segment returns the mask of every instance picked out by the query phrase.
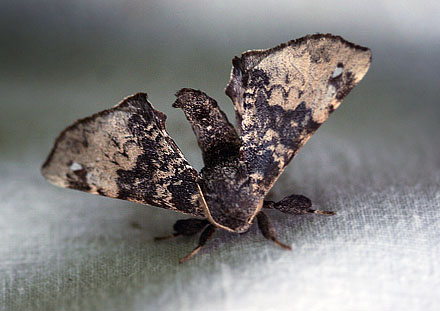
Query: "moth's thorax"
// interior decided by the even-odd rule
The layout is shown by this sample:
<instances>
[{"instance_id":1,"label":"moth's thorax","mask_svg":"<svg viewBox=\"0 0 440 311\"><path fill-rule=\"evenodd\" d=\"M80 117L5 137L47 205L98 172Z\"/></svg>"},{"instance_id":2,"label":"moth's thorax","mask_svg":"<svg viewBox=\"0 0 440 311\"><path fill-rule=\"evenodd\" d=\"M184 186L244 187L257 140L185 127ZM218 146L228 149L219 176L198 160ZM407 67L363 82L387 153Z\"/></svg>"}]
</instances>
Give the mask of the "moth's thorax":
<instances>
[{"instance_id":1,"label":"moth's thorax","mask_svg":"<svg viewBox=\"0 0 440 311\"><path fill-rule=\"evenodd\" d=\"M247 231L252 223L253 218L258 210L261 199L254 194L247 169L245 164L237 160L227 162L223 162L213 167L205 167L202 171L202 189L209 211L211 217L215 224L229 230L241 233Z\"/></svg>"}]
</instances>

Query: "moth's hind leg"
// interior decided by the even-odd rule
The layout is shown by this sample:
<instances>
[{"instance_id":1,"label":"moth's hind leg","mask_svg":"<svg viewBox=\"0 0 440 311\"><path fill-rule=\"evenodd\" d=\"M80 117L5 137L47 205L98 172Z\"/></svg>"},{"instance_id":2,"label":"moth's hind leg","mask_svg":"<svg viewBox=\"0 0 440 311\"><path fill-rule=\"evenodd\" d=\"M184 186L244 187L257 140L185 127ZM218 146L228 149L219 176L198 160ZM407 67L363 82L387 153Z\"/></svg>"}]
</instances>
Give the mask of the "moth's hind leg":
<instances>
[{"instance_id":1,"label":"moth's hind leg","mask_svg":"<svg viewBox=\"0 0 440 311\"><path fill-rule=\"evenodd\" d=\"M200 251L200 249L204 247L207 242L212 236L216 230L215 226L209 223L209 221L205 219L200 219L192 218L190 219L179 220L174 224L173 228L175 232L171 235L162 237L156 237L155 240L162 240L179 236L191 236L196 234L203 230L198 243L197 247L195 248L188 254L186 256L179 259L179 263L182 263L186 261L191 258Z\"/></svg>"},{"instance_id":2,"label":"moth's hind leg","mask_svg":"<svg viewBox=\"0 0 440 311\"><path fill-rule=\"evenodd\" d=\"M278 202L268 201L264 201L264 208L272 209L276 209L284 213L294 215L307 214L311 213L315 214L328 215L335 215L335 212L331 211L325 211L312 209L312 203L310 199L302 195L297 195L293 194Z\"/></svg>"},{"instance_id":3,"label":"moth's hind leg","mask_svg":"<svg viewBox=\"0 0 440 311\"><path fill-rule=\"evenodd\" d=\"M173 225L174 233L170 235L161 237L155 237L155 241L168 239L170 238L180 236L189 236L194 235L203 230L209 223L209 221L205 219L189 218L191 219L187 219L179 220Z\"/></svg>"}]
</instances>

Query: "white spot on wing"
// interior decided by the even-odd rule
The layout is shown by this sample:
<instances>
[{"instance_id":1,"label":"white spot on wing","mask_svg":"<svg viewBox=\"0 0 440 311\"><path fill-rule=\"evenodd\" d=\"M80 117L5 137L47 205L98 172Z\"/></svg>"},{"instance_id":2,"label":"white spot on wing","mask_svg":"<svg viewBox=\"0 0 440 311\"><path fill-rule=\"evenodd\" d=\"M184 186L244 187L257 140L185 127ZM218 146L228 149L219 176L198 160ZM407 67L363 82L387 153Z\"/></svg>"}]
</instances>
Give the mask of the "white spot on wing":
<instances>
[{"instance_id":1,"label":"white spot on wing","mask_svg":"<svg viewBox=\"0 0 440 311\"><path fill-rule=\"evenodd\" d=\"M70 170L74 171L78 171L83 169L83 166L80 164L76 162L74 162L70 165L69 169L70 167Z\"/></svg>"},{"instance_id":2,"label":"white spot on wing","mask_svg":"<svg viewBox=\"0 0 440 311\"><path fill-rule=\"evenodd\" d=\"M344 70L343 67L338 67L340 66L336 67L333 73L332 74L331 78L335 78L339 76L343 73Z\"/></svg>"}]
</instances>

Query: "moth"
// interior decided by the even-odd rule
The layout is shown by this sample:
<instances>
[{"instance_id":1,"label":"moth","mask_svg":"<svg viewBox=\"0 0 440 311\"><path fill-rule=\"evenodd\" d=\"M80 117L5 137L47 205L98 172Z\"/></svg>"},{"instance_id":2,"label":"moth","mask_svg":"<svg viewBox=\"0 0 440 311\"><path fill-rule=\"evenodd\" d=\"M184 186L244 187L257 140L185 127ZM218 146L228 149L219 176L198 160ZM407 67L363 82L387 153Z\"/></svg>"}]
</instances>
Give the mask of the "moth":
<instances>
[{"instance_id":1,"label":"moth","mask_svg":"<svg viewBox=\"0 0 440 311\"><path fill-rule=\"evenodd\" d=\"M365 75L371 62L371 50L330 34L314 34L300 38L267 50L251 50L234 59L230 80L225 90L235 107L237 128L230 123L216 101L201 91L185 88L177 92L173 107L182 109L196 136L203 155L204 166L199 173L188 162L165 128L166 115L154 109L147 99L147 94L140 93L127 97L115 107L77 121L62 132L56 140L52 150L42 167L42 175L54 185L177 211L195 217L175 222L173 236L190 236L202 232L197 247L179 261L184 262L200 250L218 229L244 234L256 220L264 237L287 249L291 248L277 239L275 229L263 210L274 209L290 215L317 214L333 215L330 211L314 210L310 199L302 195L293 194L276 203L264 199L287 165L318 128L340 104L342 100Z\"/></svg>"}]
</instances>

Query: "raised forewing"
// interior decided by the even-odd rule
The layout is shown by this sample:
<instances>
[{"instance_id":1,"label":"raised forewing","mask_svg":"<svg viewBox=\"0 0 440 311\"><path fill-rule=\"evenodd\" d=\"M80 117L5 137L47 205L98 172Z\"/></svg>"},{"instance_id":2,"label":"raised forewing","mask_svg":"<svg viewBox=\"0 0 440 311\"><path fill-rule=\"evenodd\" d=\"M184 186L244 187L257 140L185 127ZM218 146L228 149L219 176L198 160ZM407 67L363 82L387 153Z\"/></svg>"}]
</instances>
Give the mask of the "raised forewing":
<instances>
[{"instance_id":1,"label":"raised forewing","mask_svg":"<svg viewBox=\"0 0 440 311\"><path fill-rule=\"evenodd\" d=\"M52 151L42 168L42 173L46 179L55 185L84 191L95 194L137 202L174 210L193 215L199 216L203 215L200 205L197 185L198 175L195 169L190 166L175 143L168 135L165 129L165 114L155 110L147 100L147 94L139 93L127 98L114 108L103 111L92 116L78 121L63 131L56 141Z\"/></svg>"},{"instance_id":2,"label":"raised forewing","mask_svg":"<svg viewBox=\"0 0 440 311\"><path fill-rule=\"evenodd\" d=\"M240 140L234 128L229 122L225 114L221 110L216 101L200 91L191 89L182 89L176 94L177 98L173 106L177 108L181 108L184 112L192 127L197 137L199 145L202 151L205 166L212 166L220 162L227 161L232 158L237 158L240 146Z\"/></svg>"},{"instance_id":3,"label":"raised forewing","mask_svg":"<svg viewBox=\"0 0 440 311\"><path fill-rule=\"evenodd\" d=\"M242 142L240 152L241 159L247 164L256 195L264 196L270 189L287 164L317 129L339 105L341 101L357 83L361 80L368 70L371 59L371 53L369 49L352 44L337 36L329 35L310 35L268 50L246 52L239 58L234 58L231 79L226 89L226 93L233 101L235 107L240 136Z\"/></svg>"}]
</instances>

